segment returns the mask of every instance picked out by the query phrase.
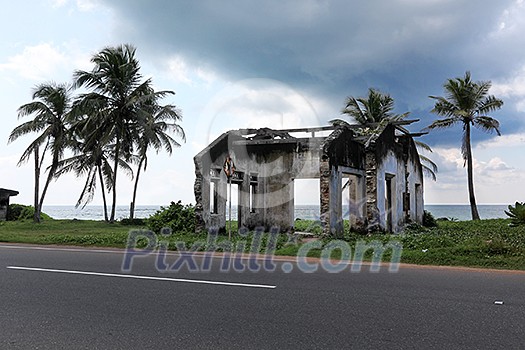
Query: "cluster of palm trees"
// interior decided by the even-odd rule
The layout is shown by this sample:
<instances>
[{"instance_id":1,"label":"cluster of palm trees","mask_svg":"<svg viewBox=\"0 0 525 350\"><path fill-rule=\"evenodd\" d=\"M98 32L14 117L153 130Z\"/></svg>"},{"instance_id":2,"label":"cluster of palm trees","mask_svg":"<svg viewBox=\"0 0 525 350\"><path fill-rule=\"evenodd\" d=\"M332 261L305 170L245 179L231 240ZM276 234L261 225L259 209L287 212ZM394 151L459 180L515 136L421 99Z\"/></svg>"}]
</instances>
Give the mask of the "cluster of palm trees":
<instances>
[{"instance_id":1,"label":"cluster of palm trees","mask_svg":"<svg viewBox=\"0 0 525 350\"><path fill-rule=\"evenodd\" d=\"M491 86L491 81L482 81L476 82L472 80L470 72L466 71L465 76L447 80L443 86L446 93L445 97L428 96L436 101L434 107L431 111L442 118L432 123L425 129L429 130L448 127L458 124L463 126L461 150L467 169L468 187L472 218L474 220L480 220L475 197L473 174L473 160L471 144L471 127L473 126L485 132L495 132L500 136L499 122L486 114L502 108L503 101L488 93ZM342 112L352 118L354 122L373 132L380 132L382 127L391 121L402 120L408 116L409 112L401 114L393 114L394 102L393 97L370 87L367 97L362 98L348 97ZM427 157L420 155L424 172L436 180L437 165ZM426 144L416 140L416 147L432 152L431 148ZM332 120L333 125L347 122L340 120Z\"/></svg>"},{"instance_id":2,"label":"cluster of palm trees","mask_svg":"<svg viewBox=\"0 0 525 350\"><path fill-rule=\"evenodd\" d=\"M76 205L85 205L92 200L98 184L103 200L105 221L114 222L117 197L117 176L120 169L135 178L129 218L133 219L136 196L141 169L146 171L148 150L154 149L157 153L164 148L170 155L179 144L171 134L185 141L184 131L178 123L182 118L180 110L172 104L162 105L160 100L175 93L171 91L154 91L151 79L144 79L140 73L140 65L135 55L135 49L131 44L105 48L91 58L94 68L90 71L74 71L72 84L58 84L53 82L39 85L34 88L32 102L23 105L18 109L19 117L33 115L33 119L18 126L10 134L9 143L28 133L38 133L37 138L29 145L20 158L19 164L25 163L33 157L35 178L34 199L34 221L39 223L43 202L51 181L66 173L73 172L76 176L87 178ZM47 177L42 190L40 190L40 175L47 170ZM106 193L111 194L111 210L109 214ZM74 90L81 88L85 92L73 97ZM50 161L43 163L46 156L51 157ZM43 164L51 164L43 170Z\"/></svg>"}]
</instances>

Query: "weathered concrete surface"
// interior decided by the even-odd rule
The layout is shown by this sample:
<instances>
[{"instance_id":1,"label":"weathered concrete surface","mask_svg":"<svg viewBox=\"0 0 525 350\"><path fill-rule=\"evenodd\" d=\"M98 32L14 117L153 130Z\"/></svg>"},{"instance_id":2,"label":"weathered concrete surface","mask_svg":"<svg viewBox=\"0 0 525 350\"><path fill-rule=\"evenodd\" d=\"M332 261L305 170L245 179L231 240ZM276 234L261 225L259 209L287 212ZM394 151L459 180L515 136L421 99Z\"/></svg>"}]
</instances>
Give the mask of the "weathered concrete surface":
<instances>
[{"instance_id":1,"label":"weathered concrete surface","mask_svg":"<svg viewBox=\"0 0 525 350\"><path fill-rule=\"evenodd\" d=\"M238 215L236 219L240 227L251 229L262 227L269 229L277 226L282 231L294 230L294 179L320 178L320 220L325 235L339 236L343 234L343 220L349 218L352 228L358 230L386 230L398 233L408 221L422 222L423 187L421 166L415 145L409 135L398 136L395 125L388 125L379 135L364 142L355 136L351 128L339 127L327 127L299 130L304 131L332 130L328 137L293 137L298 130L244 129L224 133L194 158L196 179L194 187L196 202L196 230L206 230L214 227L225 231L226 224L228 180L238 189ZM232 178L228 179L223 170L224 161L229 156L234 160L236 171ZM342 196L345 180L349 186L347 198ZM343 214L343 204L349 204L350 211Z\"/></svg>"},{"instance_id":2,"label":"weathered concrete surface","mask_svg":"<svg viewBox=\"0 0 525 350\"><path fill-rule=\"evenodd\" d=\"M11 196L15 196L19 194L19 192L17 191L1 188L0 189L0 221L5 221L7 217L7 213L9 205L10 198Z\"/></svg>"}]
</instances>

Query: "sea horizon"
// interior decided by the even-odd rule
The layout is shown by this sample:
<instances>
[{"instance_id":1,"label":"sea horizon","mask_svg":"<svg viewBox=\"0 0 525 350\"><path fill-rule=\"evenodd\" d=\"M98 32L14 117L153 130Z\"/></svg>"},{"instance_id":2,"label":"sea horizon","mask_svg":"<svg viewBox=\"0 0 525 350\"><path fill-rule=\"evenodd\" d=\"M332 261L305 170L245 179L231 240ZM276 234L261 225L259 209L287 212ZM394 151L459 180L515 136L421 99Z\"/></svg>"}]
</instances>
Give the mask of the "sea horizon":
<instances>
[{"instance_id":1,"label":"sea horizon","mask_svg":"<svg viewBox=\"0 0 525 350\"><path fill-rule=\"evenodd\" d=\"M103 205L88 205L83 208L77 208L73 205L44 205L43 212L55 219L99 220L104 220ZM425 204L424 208L428 211L436 218L447 218L451 220L455 220L462 221L471 219L470 204ZM507 210L508 204L478 204L478 210L482 219L506 218L505 210ZM296 205L294 213L295 219L312 220L319 220L319 205ZM147 218L156 213L160 208L170 206L168 205L136 205L134 218ZM129 218L129 205L117 205L115 218L118 220ZM232 208L232 218L235 219L237 215L236 208ZM345 211L346 206L343 206L343 211Z\"/></svg>"}]
</instances>

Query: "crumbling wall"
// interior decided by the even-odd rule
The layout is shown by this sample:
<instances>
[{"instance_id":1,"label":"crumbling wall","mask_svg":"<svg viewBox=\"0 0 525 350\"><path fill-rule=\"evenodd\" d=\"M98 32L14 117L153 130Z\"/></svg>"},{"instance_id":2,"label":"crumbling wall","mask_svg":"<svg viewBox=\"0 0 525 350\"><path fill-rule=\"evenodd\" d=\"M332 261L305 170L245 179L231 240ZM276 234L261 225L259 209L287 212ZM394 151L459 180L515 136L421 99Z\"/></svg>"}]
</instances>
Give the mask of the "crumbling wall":
<instances>
[{"instance_id":1,"label":"crumbling wall","mask_svg":"<svg viewBox=\"0 0 525 350\"><path fill-rule=\"evenodd\" d=\"M225 231L227 206L227 179L222 170L223 162L227 155L231 156L235 163L237 178L232 181L238 185L239 195L237 217L239 227L251 229L261 226L268 230L274 227L279 227L281 231L289 231L293 229L294 219L294 178L310 178L319 176L319 140L315 138L309 139L296 139L282 134L283 138L275 140L269 137L275 133L268 131L264 134L248 139L241 137L234 132L224 134L194 158L196 178L194 188L196 203L196 225L199 230L216 227L221 231ZM217 213L210 213L210 182L215 182L220 200L217 204Z\"/></svg>"},{"instance_id":2,"label":"crumbling wall","mask_svg":"<svg viewBox=\"0 0 525 350\"><path fill-rule=\"evenodd\" d=\"M7 213L9 208L10 196L15 196L19 194L19 192L17 191L0 188L0 221L5 221L7 217Z\"/></svg>"},{"instance_id":3,"label":"crumbling wall","mask_svg":"<svg viewBox=\"0 0 525 350\"><path fill-rule=\"evenodd\" d=\"M418 153L413 139L405 135L396 137L394 127L390 124L376 140L374 151L367 154L367 186L368 202L367 207L370 228L390 231L397 233L401 231L407 223L414 221L421 223L423 210L423 182L422 171ZM387 201L387 181L390 185L391 204L389 209ZM376 182L373 186L374 177ZM377 211L373 212L376 207Z\"/></svg>"},{"instance_id":4,"label":"crumbling wall","mask_svg":"<svg viewBox=\"0 0 525 350\"><path fill-rule=\"evenodd\" d=\"M413 140L409 137L403 138L395 135L395 128L388 124L381 134L365 146L362 142L358 142L349 128L336 128L327 138L294 138L285 132L281 133L266 129L249 138L242 137L238 132L232 131L222 135L194 158L196 177L194 187L196 201L195 216L197 231L215 227L225 231L226 221L227 178L221 168L228 154L233 158L237 171L236 179L231 180L239 187L238 214L237 218L239 226L251 229L261 226L267 229L277 226L283 231L293 230L294 221L294 180L301 178L320 178L320 218L324 235L340 236L343 232L342 199L342 179L349 179L352 187L349 195L350 221L354 228L360 230L390 230L398 233L407 221L413 218L418 222L423 216L423 187L421 166ZM217 200L214 213L210 212L210 193L213 182ZM390 201L387 201L386 186L390 186Z\"/></svg>"},{"instance_id":5,"label":"crumbling wall","mask_svg":"<svg viewBox=\"0 0 525 350\"><path fill-rule=\"evenodd\" d=\"M364 146L353 139L353 134L351 130L344 128L339 128L334 131L326 140L323 146L320 164L320 186L321 222L323 229L323 234L337 237L341 237L344 232L342 188L342 180L344 174L350 174L364 177L365 157ZM354 227L361 230L366 221L365 218L364 208L359 205L355 207L351 207L355 221L361 227ZM364 197L365 189L365 181L358 182L360 196Z\"/></svg>"},{"instance_id":6,"label":"crumbling wall","mask_svg":"<svg viewBox=\"0 0 525 350\"><path fill-rule=\"evenodd\" d=\"M422 224L423 220L424 204L424 176L420 159L414 140L409 137L405 137L403 140L405 146L407 163L407 189L410 194L408 199L409 203L409 221Z\"/></svg>"}]
</instances>

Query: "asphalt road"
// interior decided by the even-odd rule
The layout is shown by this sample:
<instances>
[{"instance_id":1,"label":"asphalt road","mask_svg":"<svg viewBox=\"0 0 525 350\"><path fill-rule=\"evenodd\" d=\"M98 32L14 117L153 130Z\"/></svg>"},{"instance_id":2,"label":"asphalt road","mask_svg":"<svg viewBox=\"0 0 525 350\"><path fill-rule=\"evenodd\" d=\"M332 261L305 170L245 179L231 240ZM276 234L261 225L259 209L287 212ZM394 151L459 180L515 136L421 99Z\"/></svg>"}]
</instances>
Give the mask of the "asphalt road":
<instances>
[{"instance_id":1,"label":"asphalt road","mask_svg":"<svg viewBox=\"0 0 525 350\"><path fill-rule=\"evenodd\" d=\"M159 272L155 267L156 258L152 256L136 258L130 272L122 272L123 251L70 248L0 245L0 349L377 349L525 349L525 273L401 266L398 273L390 273L384 266L379 273L370 273L366 265L360 273L352 273L348 269L332 275L320 269L315 273L302 273L294 263L292 272L285 273L280 262L274 272L218 272L222 260L215 258L210 272L188 272L186 264L179 272ZM170 255L165 260L171 265L178 261L178 256ZM494 302L503 300L503 306Z\"/></svg>"}]
</instances>

